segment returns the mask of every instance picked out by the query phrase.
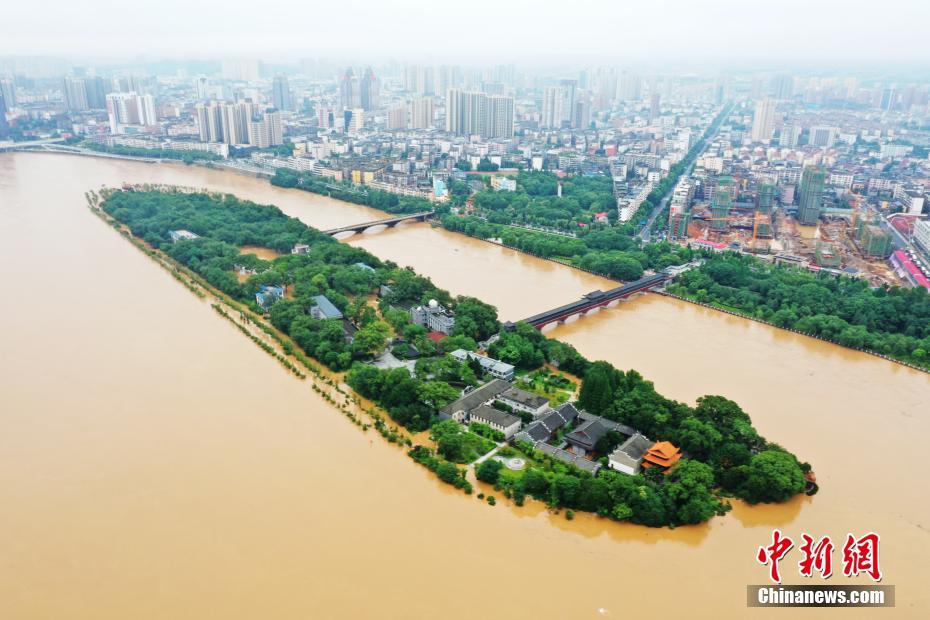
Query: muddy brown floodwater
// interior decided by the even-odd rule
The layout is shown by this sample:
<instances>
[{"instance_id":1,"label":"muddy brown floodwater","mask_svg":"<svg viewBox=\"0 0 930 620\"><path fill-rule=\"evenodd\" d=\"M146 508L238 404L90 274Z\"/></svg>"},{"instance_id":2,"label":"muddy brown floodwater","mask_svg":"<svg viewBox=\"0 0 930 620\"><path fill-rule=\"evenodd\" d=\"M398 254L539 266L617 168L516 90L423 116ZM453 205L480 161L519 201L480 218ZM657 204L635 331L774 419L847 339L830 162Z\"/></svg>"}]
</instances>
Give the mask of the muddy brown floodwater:
<instances>
[{"instance_id":1,"label":"muddy brown floodwater","mask_svg":"<svg viewBox=\"0 0 930 620\"><path fill-rule=\"evenodd\" d=\"M274 205L320 229L378 219L382 213L297 191L272 188L266 181L195 167L40 154L0 154L0 275L5 286L0 326L0 618L586 618L646 616L722 618L762 615L745 607L745 585L766 580L753 555L776 525L792 536L880 532L885 583L897 586L897 607L880 616L924 618L930 614L925 557L930 553L925 447L930 437L930 376L844 349L651 294L556 328L551 334L574 344L587 356L638 369L667 395L690 402L703 393L721 393L741 402L762 433L812 462L822 486L820 494L776 506L735 506L730 515L697 527L655 530L578 515L571 523L538 505L490 507L445 486L374 434L364 434L85 208L84 191L125 181L203 186ZM517 319L611 284L604 280L419 223L348 240L430 276L454 293L475 295L497 305L503 318ZM842 610L819 610L795 615L846 617ZM786 583L801 582L786 559Z\"/></svg>"}]
</instances>

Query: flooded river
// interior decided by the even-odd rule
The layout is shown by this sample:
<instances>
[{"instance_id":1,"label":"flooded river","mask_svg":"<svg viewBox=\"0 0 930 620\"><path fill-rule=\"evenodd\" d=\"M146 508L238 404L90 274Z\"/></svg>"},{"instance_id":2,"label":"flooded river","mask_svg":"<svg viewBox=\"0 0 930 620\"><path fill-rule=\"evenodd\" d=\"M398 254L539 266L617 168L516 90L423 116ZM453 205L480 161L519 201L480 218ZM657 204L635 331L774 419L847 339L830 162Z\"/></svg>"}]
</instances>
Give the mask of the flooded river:
<instances>
[{"instance_id":1,"label":"flooded river","mask_svg":"<svg viewBox=\"0 0 930 620\"><path fill-rule=\"evenodd\" d=\"M265 181L201 168L39 154L0 155L0 274L6 287L0 311L0 618L585 618L649 616L726 618L747 616L744 586L766 580L753 555L776 525L792 536L880 532L885 583L897 586L897 607L880 615L920 618L930 615L925 558L930 551L930 513L922 457L930 437L930 376L857 353L666 298L648 295L552 330L588 356L639 370L669 396L690 402L703 393L722 393L742 403L762 433L813 463L823 490L780 506L735 506L731 514L697 527L658 531L579 515L570 523L534 502L520 509L500 503L495 508L455 492L371 433L365 435L150 260L87 211L84 191L125 181L203 186L278 206L319 229L379 219L380 212L270 185ZM498 306L502 318L519 319L611 282L419 223L348 240L430 276L454 293L476 295ZM786 559L782 572L789 584L801 581ZM802 615L846 617L842 610L820 610Z\"/></svg>"}]
</instances>

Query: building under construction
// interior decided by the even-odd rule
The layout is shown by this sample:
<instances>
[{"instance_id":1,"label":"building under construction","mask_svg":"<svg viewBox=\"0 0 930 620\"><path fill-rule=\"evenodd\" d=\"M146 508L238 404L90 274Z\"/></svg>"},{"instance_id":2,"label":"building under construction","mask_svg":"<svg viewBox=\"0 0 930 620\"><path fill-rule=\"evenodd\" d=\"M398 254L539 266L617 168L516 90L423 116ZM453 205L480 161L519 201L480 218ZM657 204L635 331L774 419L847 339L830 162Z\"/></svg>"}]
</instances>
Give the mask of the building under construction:
<instances>
[{"instance_id":1,"label":"building under construction","mask_svg":"<svg viewBox=\"0 0 930 620\"><path fill-rule=\"evenodd\" d=\"M732 178L728 176L721 176L718 180L717 185L714 190L711 206L711 219L710 230L717 232L722 232L728 229L728 219L732 203Z\"/></svg>"},{"instance_id":2,"label":"building under construction","mask_svg":"<svg viewBox=\"0 0 930 620\"><path fill-rule=\"evenodd\" d=\"M890 233L877 224L860 220L857 225L855 238L858 246L863 255L867 257L871 257L884 258L890 255L892 250L892 243Z\"/></svg>"},{"instance_id":3,"label":"building under construction","mask_svg":"<svg viewBox=\"0 0 930 620\"><path fill-rule=\"evenodd\" d=\"M775 185L767 183L760 185L757 196L757 209L754 226L754 237L769 238L773 238L775 233L773 223L775 196Z\"/></svg>"}]
</instances>

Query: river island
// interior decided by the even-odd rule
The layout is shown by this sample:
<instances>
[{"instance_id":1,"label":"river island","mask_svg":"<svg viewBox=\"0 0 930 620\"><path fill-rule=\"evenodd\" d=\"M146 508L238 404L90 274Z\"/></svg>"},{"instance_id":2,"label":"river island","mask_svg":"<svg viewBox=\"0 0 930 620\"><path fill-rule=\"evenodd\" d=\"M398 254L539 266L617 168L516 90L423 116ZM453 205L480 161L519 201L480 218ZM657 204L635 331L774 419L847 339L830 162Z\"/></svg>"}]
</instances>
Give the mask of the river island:
<instances>
[{"instance_id":1,"label":"river island","mask_svg":"<svg viewBox=\"0 0 930 620\"><path fill-rule=\"evenodd\" d=\"M502 325L493 306L472 297L453 297L422 276L334 239L271 206L260 205L227 195L173 187L130 186L88 194L92 207L196 293L204 287L226 304L213 306L230 320L238 309L240 329L302 379L307 370L322 377L349 401L359 402L356 394L371 402L374 424L388 440L408 446L408 455L447 482L472 494L469 471L519 506L530 496L571 517L576 510L653 527L698 524L728 511L727 497L755 502L781 502L813 487L811 466L758 434L739 405L721 396L700 397L694 407L665 398L635 370L621 371L605 361L588 361L570 345L548 338L530 324ZM382 414L404 429L389 428ZM241 324L257 326L258 336Z\"/></svg>"}]
</instances>

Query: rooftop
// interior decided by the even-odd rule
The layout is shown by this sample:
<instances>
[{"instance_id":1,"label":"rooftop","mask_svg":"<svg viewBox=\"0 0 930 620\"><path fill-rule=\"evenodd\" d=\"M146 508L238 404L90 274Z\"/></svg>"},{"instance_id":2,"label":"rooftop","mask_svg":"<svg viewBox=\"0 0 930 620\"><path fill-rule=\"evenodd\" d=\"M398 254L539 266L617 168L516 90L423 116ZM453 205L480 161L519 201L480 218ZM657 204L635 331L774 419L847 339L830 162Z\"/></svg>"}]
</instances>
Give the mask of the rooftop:
<instances>
[{"instance_id":1,"label":"rooftop","mask_svg":"<svg viewBox=\"0 0 930 620\"><path fill-rule=\"evenodd\" d=\"M499 379L495 379L469 392L440 410L440 412L450 416L456 412L461 411L470 411L492 399L510 387L510 383Z\"/></svg>"},{"instance_id":2,"label":"rooftop","mask_svg":"<svg viewBox=\"0 0 930 620\"><path fill-rule=\"evenodd\" d=\"M476 416L479 420L485 420L489 422L506 428L521 422L520 418L511 414L499 410L487 405L482 404L471 411L470 415L473 420Z\"/></svg>"}]
</instances>

